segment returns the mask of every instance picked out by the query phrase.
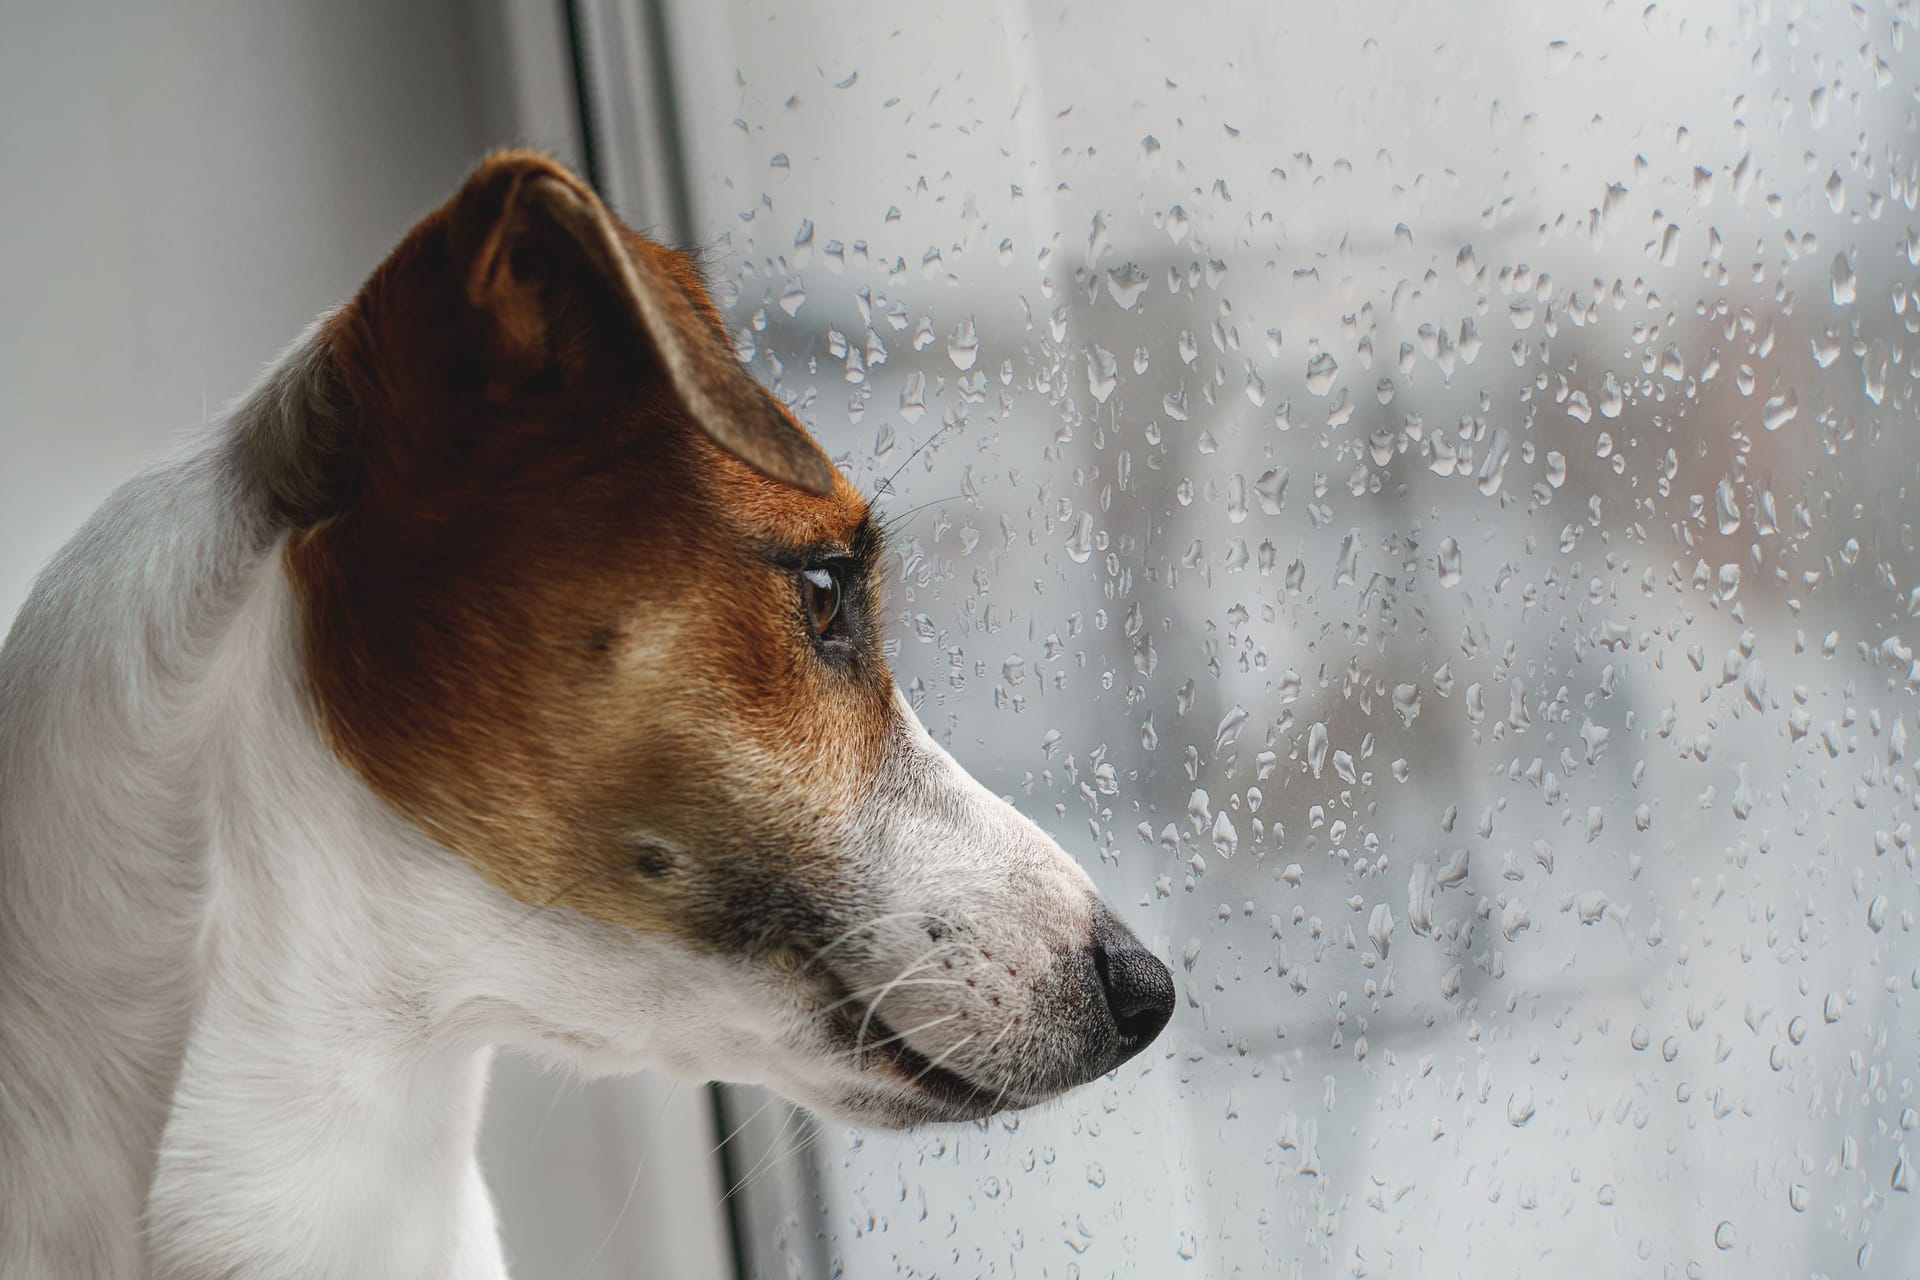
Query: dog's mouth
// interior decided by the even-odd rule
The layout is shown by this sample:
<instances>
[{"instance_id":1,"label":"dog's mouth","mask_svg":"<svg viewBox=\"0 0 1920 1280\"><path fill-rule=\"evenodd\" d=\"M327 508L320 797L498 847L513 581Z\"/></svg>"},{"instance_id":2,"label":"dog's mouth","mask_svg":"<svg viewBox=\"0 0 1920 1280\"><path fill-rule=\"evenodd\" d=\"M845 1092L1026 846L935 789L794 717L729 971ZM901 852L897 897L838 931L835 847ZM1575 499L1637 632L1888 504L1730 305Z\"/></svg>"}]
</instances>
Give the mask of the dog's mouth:
<instances>
[{"instance_id":1,"label":"dog's mouth","mask_svg":"<svg viewBox=\"0 0 1920 1280\"><path fill-rule=\"evenodd\" d=\"M826 997L823 1017L831 1050L843 1066L870 1083L855 1091L854 1105L860 1110L877 1109L897 1123L975 1120L1008 1108L1026 1106L1032 1102L1008 1083L989 1086L971 1080L913 1047L869 1003L852 996L848 987L837 975L829 974L825 985Z\"/></svg>"}]
</instances>

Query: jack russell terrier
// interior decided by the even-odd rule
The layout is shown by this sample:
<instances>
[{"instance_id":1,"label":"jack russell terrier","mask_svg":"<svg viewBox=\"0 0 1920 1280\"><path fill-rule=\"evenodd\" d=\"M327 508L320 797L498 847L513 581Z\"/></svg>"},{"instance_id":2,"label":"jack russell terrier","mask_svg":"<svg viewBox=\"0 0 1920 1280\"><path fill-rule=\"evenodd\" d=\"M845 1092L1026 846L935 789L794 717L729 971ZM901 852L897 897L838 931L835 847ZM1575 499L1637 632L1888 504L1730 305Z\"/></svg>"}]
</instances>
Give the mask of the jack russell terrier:
<instances>
[{"instance_id":1,"label":"jack russell terrier","mask_svg":"<svg viewBox=\"0 0 1920 1280\"><path fill-rule=\"evenodd\" d=\"M923 730L882 661L878 531L866 503L780 404L747 374L688 259L629 231L574 176L542 155L496 154L397 247L350 303L317 321L207 439L119 489L44 572L0 652L0 1278L502 1277L502 1251L473 1150L491 1049L509 1044L584 1074L657 1068L691 1078L762 1082L819 1112L877 1126L966 1120L1039 1102L1111 1071L1161 1032L1175 1004L1171 975L1104 906L1084 871L1036 826L971 778Z\"/></svg>"}]
</instances>

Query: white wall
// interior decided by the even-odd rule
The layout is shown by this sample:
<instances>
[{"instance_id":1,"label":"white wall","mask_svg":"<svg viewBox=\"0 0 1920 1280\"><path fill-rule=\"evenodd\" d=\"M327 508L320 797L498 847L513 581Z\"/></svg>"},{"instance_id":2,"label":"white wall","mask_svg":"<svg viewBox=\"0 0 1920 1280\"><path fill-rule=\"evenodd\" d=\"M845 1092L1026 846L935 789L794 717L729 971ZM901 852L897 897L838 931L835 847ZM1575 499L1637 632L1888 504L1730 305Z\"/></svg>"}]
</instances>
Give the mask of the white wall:
<instances>
[{"instance_id":1,"label":"white wall","mask_svg":"<svg viewBox=\"0 0 1920 1280\"><path fill-rule=\"evenodd\" d=\"M257 369L324 307L345 299L405 226L440 199L487 143L471 26L455 2L396 5L61 4L17 9L0 21L0 285L0 616L11 616L37 569L104 495L129 472L247 387Z\"/></svg>"},{"instance_id":2,"label":"white wall","mask_svg":"<svg viewBox=\"0 0 1920 1280\"><path fill-rule=\"evenodd\" d=\"M115 485L247 388L259 368L324 308L345 300L409 226L446 196L489 147L524 140L569 158L575 153L558 5L547 0L330 0L326 3L15 4L0 5L0 627L12 617L39 568ZM718 1190L665 1153L713 1145L703 1089L651 1080L570 1089L503 1058L482 1151L519 1276L707 1275L719 1266Z\"/></svg>"}]
</instances>

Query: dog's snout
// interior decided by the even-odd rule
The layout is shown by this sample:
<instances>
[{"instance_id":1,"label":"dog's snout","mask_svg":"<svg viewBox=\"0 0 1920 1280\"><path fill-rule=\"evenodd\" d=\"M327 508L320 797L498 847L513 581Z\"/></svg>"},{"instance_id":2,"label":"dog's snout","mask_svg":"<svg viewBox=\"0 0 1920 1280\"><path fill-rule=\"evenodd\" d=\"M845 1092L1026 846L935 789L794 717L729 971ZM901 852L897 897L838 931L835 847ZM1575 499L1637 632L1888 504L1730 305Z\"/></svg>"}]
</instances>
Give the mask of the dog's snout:
<instances>
[{"instance_id":1,"label":"dog's snout","mask_svg":"<svg viewBox=\"0 0 1920 1280\"><path fill-rule=\"evenodd\" d=\"M1166 1025L1174 1009L1175 995L1171 974L1103 904L1096 909L1090 942L1094 968L1117 1032L1122 1058L1131 1057L1154 1039Z\"/></svg>"}]
</instances>

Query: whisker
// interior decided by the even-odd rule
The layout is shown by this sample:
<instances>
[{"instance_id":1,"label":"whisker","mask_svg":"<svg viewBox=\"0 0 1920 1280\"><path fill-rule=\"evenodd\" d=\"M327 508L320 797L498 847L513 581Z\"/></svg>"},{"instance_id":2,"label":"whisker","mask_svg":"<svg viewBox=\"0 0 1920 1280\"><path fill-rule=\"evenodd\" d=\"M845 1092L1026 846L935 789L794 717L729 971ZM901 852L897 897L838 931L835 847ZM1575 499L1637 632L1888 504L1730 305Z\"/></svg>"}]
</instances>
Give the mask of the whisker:
<instances>
[{"instance_id":1,"label":"whisker","mask_svg":"<svg viewBox=\"0 0 1920 1280\"><path fill-rule=\"evenodd\" d=\"M780 1099L770 1095L768 1099L752 1114L738 1124L715 1145L708 1153L709 1157L717 1154L730 1142L737 1137L755 1120Z\"/></svg>"},{"instance_id":2,"label":"whisker","mask_svg":"<svg viewBox=\"0 0 1920 1280\"><path fill-rule=\"evenodd\" d=\"M959 499L965 495L959 493L956 493L921 503L902 512L889 514L879 522L883 538L888 538L907 519L919 512L939 504Z\"/></svg>"},{"instance_id":3,"label":"whisker","mask_svg":"<svg viewBox=\"0 0 1920 1280\"><path fill-rule=\"evenodd\" d=\"M971 1033L950 1047L938 1057L933 1060L921 1071L913 1077L913 1082L917 1082L935 1070L954 1053L971 1041L976 1038L978 1033Z\"/></svg>"},{"instance_id":4,"label":"whisker","mask_svg":"<svg viewBox=\"0 0 1920 1280\"><path fill-rule=\"evenodd\" d=\"M948 431L954 429L959 423L959 419L950 419L918 445L876 488L876 496L892 492L894 479L925 450Z\"/></svg>"},{"instance_id":5,"label":"whisker","mask_svg":"<svg viewBox=\"0 0 1920 1280\"><path fill-rule=\"evenodd\" d=\"M823 1007L819 1012L825 1013L851 1003L862 1001L868 996L878 992L886 992L897 986L964 986L964 980L928 977L903 981L899 979L851 993Z\"/></svg>"},{"instance_id":6,"label":"whisker","mask_svg":"<svg viewBox=\"0 0 1920 1280\"><path fill-rule=\"evenodd\" d=\"M938 913L919 911L898 911L883 914L851 927L820 948L802 965L802 969L809 967L825 954L850 940L858 934L894 920L919 918L939 923L958 933L958 927L954 922Z\"/></svg>"},{"instance_id":7,"label":"whisker","mask_svg":"<svg viewBox=\"0 0 1920 1280\"><path fill-rule=\"evenodd\" d=\"M739 1183L738 1189L742 1193L748 1190L758 1181L766 1177L782 1163L790 1161L804 1153L818 1138L820 1130L808 1117L795 1109L792 1114L800 1119L800 1136L786 1152L775 1152L777 1157L764 1162ZM787 1132L783 1126L782 1136Z\"/></svg>"},{"instance_id":8,"label":"whisker","mask_svg":"<svg viewBox=\"0 0 1920 1280\"><path fill-rule=\"evenodd\" d=\"M590 1272L594 1265L610 1244L634 1200L642 1173L646 1165L646 1152L643 1151L623 1203L601 1243L581 1270L582 1277ZM672 1083L655 1117L656 1125L672 1101L677 1091L679 1080Z\"/></svg>"},{"instance_id":9,"label":"whisker","mask_svg":"<svg viewBox=\"0 0 1920 1280\"><path fill-rule=\"evenodd\" d=\"M990 1109L990 1114L997 1114L1005 1101L1014 1080L1018 1063L1008 1063L1001 1073L1002 1082ZM989 1047L987 1051L989 1055L999 1042L999 1036ZM1002 1036L1007 1033L1003 1029Z\"/></svg>"},{"instance_id":10,"label":"whisker","mask_svg":"<svg viewBox=\"0 0 1920 1280\"><path fill-rule=\"evenodd\" d=\"M716 1204L723 1205L736 1194L742 1192L752 1183L763 1168L778 1156L778 1145L785 1136L799 1112L797 1108L789 1106L781 1125L767 1151L747 1174L726 1191Z\"/></svg>"},{"instance_id":11,"label":"whisker","mask_svg":"<svg viewBox=\"0 0 1920 1280\"><path fill-rule=\"evenodd\" d=\"M935 1018L903 1031L897 1032L883 1039L872 1041L864 1046L864 1050L871 1050L893 1042L900 1041L930 1028L963 1017L962 1013L956 1012ZM855 1049L840 1051L827 1057L828 1062L844 1062L856 1059L858 1054L863 1051L859 1045Z\"/></svg>"},{"instance_id":12,"label":"whisker","mask_svg":"<svg viewBox=\"0 0 1920 1280\"><path fill-rule=\"evenodd\" d=\"M855 1063L857 1068L859 1046L876 1014L878 1006L892 990L933 959L944 947L937 946L926 953L919 959L902 971L890 982L886 984L872 1000L867 1002L866 1012L855 1038Z\"/></svg>"}]
</instances>

